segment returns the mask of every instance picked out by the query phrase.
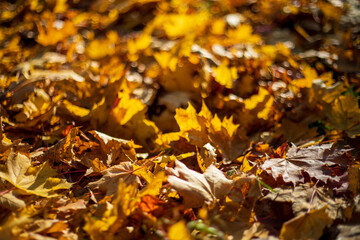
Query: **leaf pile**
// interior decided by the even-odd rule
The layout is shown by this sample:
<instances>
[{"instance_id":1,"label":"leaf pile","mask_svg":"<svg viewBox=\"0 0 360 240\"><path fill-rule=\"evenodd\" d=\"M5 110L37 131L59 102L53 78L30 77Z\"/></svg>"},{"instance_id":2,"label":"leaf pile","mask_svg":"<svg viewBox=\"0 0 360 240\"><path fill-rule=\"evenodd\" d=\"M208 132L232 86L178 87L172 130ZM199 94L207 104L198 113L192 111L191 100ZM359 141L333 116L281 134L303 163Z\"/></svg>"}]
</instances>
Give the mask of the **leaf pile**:
<instances>
[{"instance_id":1,"label":"leaf pile","mask_svg":"<svg viewBox=\"0 0 360 240\"><path fill-rule=\"evenodd\" d=\"M184 239L358 239L360 235L360 165L359 161L360 137L360 31L360 4L356 1L316 0L288 1L278 0L170 1L154 0L71 1L63 0L20 0L0 2L0 239Z\"/></svg>"}]
</instances>

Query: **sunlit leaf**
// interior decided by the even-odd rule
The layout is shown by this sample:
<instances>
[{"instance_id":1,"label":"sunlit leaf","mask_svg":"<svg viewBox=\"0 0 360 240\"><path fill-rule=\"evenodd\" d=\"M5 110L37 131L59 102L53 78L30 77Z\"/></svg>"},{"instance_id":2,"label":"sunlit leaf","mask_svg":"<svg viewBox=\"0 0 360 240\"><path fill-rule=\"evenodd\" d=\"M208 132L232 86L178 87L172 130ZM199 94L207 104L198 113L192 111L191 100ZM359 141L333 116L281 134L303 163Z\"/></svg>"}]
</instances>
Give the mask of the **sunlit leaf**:
<instances>
[{"instance_id":1,"label":"sunlit leaf","mask_svg":"<svg viewBox=\"0 0 360 240\"><path fill-rule=\"evenodd\" d=\"M285 223L284 224L281 230L280 239L319 239L323 233L323 229L331 224L332 220L330 219L325 211L326 207L318 210L312 210L308 213L305 213L294 218Z\"/></svg>"},{"instance_id":2,"label":"sunlit leaf","mask_svg":"<svg viewBox=\"0 0 360 240\"><path fill-rule=\"evenodd\" d=\"M0 172L0 177L9 182L15 187L29 194L33 194L44 197L54 197L59 195L55 190L65 189L69 189L72 185L65 180L57 177L58 174L57 171L51 168L48 162L46 162L36 167L31 167L31 160L26 156L20 153L11 152L9 156L8 160L6 164L6 170Z\"/></svg>"}]
</instances>

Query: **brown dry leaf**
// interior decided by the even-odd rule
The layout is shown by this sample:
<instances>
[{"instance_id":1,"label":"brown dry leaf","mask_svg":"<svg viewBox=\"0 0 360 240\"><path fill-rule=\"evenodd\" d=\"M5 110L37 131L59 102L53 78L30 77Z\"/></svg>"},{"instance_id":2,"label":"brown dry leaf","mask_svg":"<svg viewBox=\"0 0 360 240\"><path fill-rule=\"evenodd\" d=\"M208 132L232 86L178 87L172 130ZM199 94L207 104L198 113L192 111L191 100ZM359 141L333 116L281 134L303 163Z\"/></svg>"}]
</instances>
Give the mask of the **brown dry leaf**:
<instances>
[{"instance_id":1,"label":"brown dry leaf","mask_svg":"<svg viewBox=\"0 0 360 240\"><path fill-rule=\"evenodd\" d=\"M332 221L328 216L325 210L327 208L325 207L318 210L312 210L308 213L305 213L294 218L286 222L281 229L280 238L285 240L290 239L318 239L322 236L324 228L331 225Z\"/></svg>"},{"instance_id":2,"label":"brown dry leaf","mask_svg":"<svg viewBox=\"0 0 360 240\"><path fill-rule=\"evenodd\" d=\"M211 165L207 168L203 174L197 172L186 167L186 165L179 161L175 159L175 168L166 168L168 175L168 181L179 193L184 199L184 204L188 207L199 207L204 204L212 204L216 199L220 199L229 194L232 186L232 181L226 178L223 173L219 170L213 165Z\"/></svg>"},{"instance_id":3,"label":"brown dry leaf","mask_svg":"<svg viewBox=\"0 0 360 240\"><path fill-rule=\"evenodd\" d=\"M63 206L57 208L57 211L66 213L69 212L76 210L85 209L87 208L85 200L81 199L80 199L75 202L71 202Z\"/></svg>"},{"instance_id":4,"label":"brown dry leaf","mask_svg":"<svg viewBox=\"0 0 360 240\"><path fill-rule=\"evenodd\" d=\"M306 172L311 177L318 179L327 184L331 184L331 182L338 183L339 186L334 186L334 189L338 191L345 191L348 185L347 176L347 171L337 175L334 174L330 167L333 165L338 165L341 167L346 169L347 167L352 161L348 159L344 154L350 150L344 149L338 149L332 148L332 144L324 144L322 145L316 145L303 148L299 148L294 145L290 148L286 154L286 158L277 158L267 159L261 167L265 171L273 176L275 179L281 176L285 182L290 182L296 185L304 182L303 172Z\"/></svg>"},{"instance_id":5,"label":"brown dry leaf","mask_svg":"<svg viewBox=\"0 0 360 240\"><path fill-rule=\"evenodd\" d=\"M62 162L70 166L74 165L78 160L75 155L74 149L73 149L75 144L77 140L76 137L79 133L79 129L77 128L72 128L68 133L65 138L62 139L54 145L41 155L36 158L43 159L49 159L51 164L58 163Z\"/></svg>"},{"instance_id":6,"label":"brown dry leaf","mask_svg":"<svg viewBox=\"0 0 360 240\"><path fill-rule=\"evenodd\" d=\"M265 228L264 227L261 223L255 222L251 227L251 228L245 231L244 230L243 237L242 236L241 240L250 240L254 238L267 239L269 235L269 231Z\"/></svg>"},{"instance_id":7,"label":"brown dry leaf","mask_svg":"<svg viewBox=\"0 0 360 240\"><path fill-rule=\"evenodd\" d=\"M13 211L18 210L16 209L24 207L26 206L25 201L19 198L18 199L18 194L15 193L15 191L10 191L5 193L2 191L7 191L2 188L1 190L0 197L0 206L4 208L9 209Z\"/></svg>"},{"instance_id":8,"label":"brown dry leaf","mask_svg":"<svg viewBox=\"0 0 360 240\"><path fill-rule=\"evenodd\" d=\"M291 208L294 215L297 216L308 211L309 208L316 209L320 209L326 206L326 212L331 220L341 219L345 219L346 211L345 209L351 206L344 197L339 197L335 199L332 198L331 193L329 193L325 187L313 187L308 183L304 184L301 184L293 189L274 188L275 192L271 192L260 200L257 204L259 204L258 208L262 209L264 215L265 214L267 206L280 206L291 202ZM286 213L284 211L277 213L280 215ZM271 213L269 212L266 214L271 215Z\"/></svg>"},{"instance_id":9,"label":"brown dry leaf","mask_svg":"<svg viewBox=\"0 0 360 240\"><path fill-rule=\"evenodd\" d=\"M120 162L129 161L127 160L135 161L137 160L136 153L135 149L142 146L135 144L133 140L126 140L118 138L113 137L95 130L89 131L95 138L99 140L101 149L104 154L106 154L106 162L105 160L106 165L111 166Z\"/></svg>"},{"instance_id":10,"label":"brown dry leaf","mask_svg":"<svg viewBox=\"0 0 360 240\"><path fill-rule=\"evenodd\" d=\"M113 166L103 171L102 170L103 177L99 179L100 180L88 184L89 187L93 189L98 189L102 191L106 192L106 195L115 195L117 191L120 179L123 181L127 184L131 184L136 183L140 184L140 180L139 177L133 174L133 167L131 163L132 162L121 162L120 164L116 165Z\"/></svg>"}]
</instances>

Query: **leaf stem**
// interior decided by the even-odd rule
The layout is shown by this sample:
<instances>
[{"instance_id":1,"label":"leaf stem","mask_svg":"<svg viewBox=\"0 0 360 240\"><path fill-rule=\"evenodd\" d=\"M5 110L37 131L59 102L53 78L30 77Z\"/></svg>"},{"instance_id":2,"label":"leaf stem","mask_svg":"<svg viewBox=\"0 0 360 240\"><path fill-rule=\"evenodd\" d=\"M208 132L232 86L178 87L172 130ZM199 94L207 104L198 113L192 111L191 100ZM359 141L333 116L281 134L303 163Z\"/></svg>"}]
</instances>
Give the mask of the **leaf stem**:
<instances>
[{"instance_id":1,"label":"leaf stem","mask_svg":"<svg viewBox=\"0 0 360 240\"><path fill-rule=\"evenodd\" d=\"M313 202L316 192L316 185L318 184L319 180L315 183L314 188L311 198L309 205L309 207L307 211L307 214L311 212L310 211L312 207Z\"/></svg>"}]
</instances>

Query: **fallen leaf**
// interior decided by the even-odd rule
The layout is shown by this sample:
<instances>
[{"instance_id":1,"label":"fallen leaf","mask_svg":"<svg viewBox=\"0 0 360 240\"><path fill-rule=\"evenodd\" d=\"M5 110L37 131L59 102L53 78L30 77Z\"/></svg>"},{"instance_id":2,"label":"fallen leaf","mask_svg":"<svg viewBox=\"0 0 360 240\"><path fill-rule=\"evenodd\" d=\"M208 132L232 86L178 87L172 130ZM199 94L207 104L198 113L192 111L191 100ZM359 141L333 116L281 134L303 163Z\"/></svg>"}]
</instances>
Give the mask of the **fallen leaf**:
<instances>
[{"instance_id":1,"label":"fallen leaf","mask_svg":"<svg viewBox=\"0 0 360 240\"><path fill-rule=\"evenodd\" d=\"M328 216L325 211L326 207L318 210L312 210L308 213L305 213L294 218L284 223L283 227L282 227L280 235L280 239L285 239L283 240L292 239L319 239L323 234L324 228L331 225L332 221Z\"/></svg>"},{"instance_id":2,"label":"fallen leaf","mask_svg":"<svg viewBox=\"0 0 360 240\"><path fill-rule=\"evenodd\" d=\"M116 165L113 166L103 171L102 172L103 176L97 181L91 183L90 182L88 186L93 189L98 189L102 191L106 192L106 195L115 195L118 189L118 185L121 178L126 184L131 184L136 183L140 184L140 180L139 177L133 174L133 167L131 163L132 162L121 162L120 164Z\"/></svg>"},{"instance_id":3,"label":"fallen leaf","mask_svg":"<svg viewBox=\"0 0 360 240\"><path fill-rule=\"evenodd\" d=\"M184 204L189 207L198 207L204 204L211 204L218 199L222 198L230 192L232 185L232 181L226 178L223 173L219 170L213 165L211 165L207 168L203 174L197 172L186 167L186 165L176 159L175 163L176 167L174 169L170 168L167 168L168 176L168 181L179 193L184 199Z\"/></svg>"},{"instance_id":4,"label":"fallen leaf","mask_svg":"<svg viewBox=\"0 0 360 240\"><path fill-rule=\"evenodd\" d=\"M71 202L63 206L57 208L57 211L66 213L69 212L76 210L85 209L87 208L85 200L81 199L80 199L75 202Z\"/></svg>"},{"instance_id":5,"label":"fallen leaf","mask_svg":"<svg viewBox=\"0 0 360 240\"><path fill-rule=\"evenodd\" d=\"M213 69L215 76L215 81L224 86L227 88L232 89L233 85L233 81L237 79L238 75L235 67L228 67L228 65L226 62L222 62L221 65L216 68Z\"/></svg>"},{"instance_id":6,"label":"fallen leaf","mask_svg":"<svg viewBox=\"0 0 360 240\"><path fill-rule=\"evenodd\" d=\"M26 156L20 153L11 152L9 155L8 160L6 164L6 170L0 172L0 177L5 180L9 182L15 187L23 191L28 194L32 194L44 197L54 197L59 195L55 190L65 189L69 189L72 185L65 180L57 177L58 172L50 167L49 162L45 162L37 167L31 167L31 160Z\"/></svg>"},{"instance_id":7,"label":"fallen leaf","mask_svg":"<svg viewBox=\"0 0 360 240\"><path fill-rule=\"evenodd\" d=\"M267 159L261 167L265 171L273 176L275 179L281 176L285 182L290 182L296 185L299 183L303 183L305 179L303 173L307 173L311 177L318 179L327 184L331 184L331 181L338 183L340 186L333 188L338 191L345 191L348 185L348 181L346 181L347 172L346 171L342 174L338 175L334 174L330 167L336 164L346 169L348 165L351 161L344 154L350 150L331 148L333 144L325 144L321 145L316 145L303 148L299 148L294 145L289 149L286 155L286 158L277 158Z\"/></svg>"},{"instance_id":8,"label":"fallen leaf","mask_svg":"<svg viewBox=\"0 0 360 240\"><path fill-rule=\"evenodd\" d=\"M3 191L7 191L3 189L2 190L2 191L0 194L0 206L4 208L9 209L13 211L15 211L19 208L25 207L26 206L25 201L20 198L19 199L17 195L14 191L10 191L5 193Z\"/></svg>"},{"instance_id":9,"label":"fallen leaf","mask_svg":"<svg viewBox=\"0 0 360 240\"><path fill-rule=\"evenodd\" d=\"M360 134L360 110L358 105L358 101L356 97L350 94L346 94L345 96L340 96L332 103L327 112L327 116L332 126L337 129L342 130L346 133L349 137L354 138Z\"/></svg>"}]
</instances>

